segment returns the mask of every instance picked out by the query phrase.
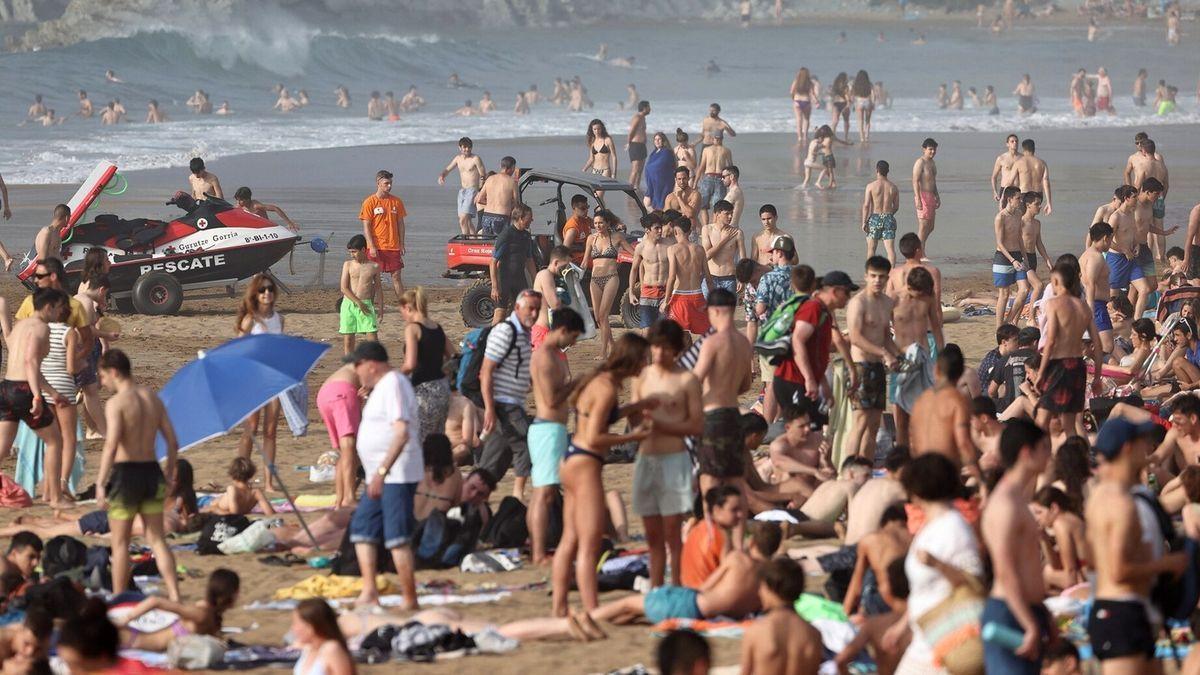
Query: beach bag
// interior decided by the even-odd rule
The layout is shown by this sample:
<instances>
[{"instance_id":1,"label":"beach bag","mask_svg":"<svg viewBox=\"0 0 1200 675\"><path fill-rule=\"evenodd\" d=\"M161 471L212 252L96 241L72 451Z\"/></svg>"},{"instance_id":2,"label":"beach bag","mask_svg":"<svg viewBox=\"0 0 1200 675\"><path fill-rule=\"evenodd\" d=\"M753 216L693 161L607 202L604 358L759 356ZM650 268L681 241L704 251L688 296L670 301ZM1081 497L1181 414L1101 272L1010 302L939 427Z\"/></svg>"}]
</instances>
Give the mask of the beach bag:
<instances>
[{"instance_id":1,"label":"beach bag","mask_svg":"<svg viewBox=\"0 0 1200 675\"><path fill-rule=\"evenodd\" d=\"M981 633L981 618L985 601L985 594L980 581L966 574L968 582L955 587L947 598L916 620L933 653L935 665L943 668L953 675L984 675L984 649Z\"/></svg>"},{"instance_id":2,"label":"beach bag","mask_svg":"<svg viewBox=\"0 0 1200 675\"><path fill-rule=\"evenodd\" d=\"M53 578L61 574L84 568L88 559L88 547L78 540L66 535L59 535L46 542L42 557L43 576L47 578Z\"/></svg>"},{"instance_id":3,"label":"beach bag","mask_svg":"<svg viewBox=\"0 0 1200 675\"><path fill-rule=\"evenodd\" d=\"M19 484L14 481L7 475L0 473L0 507L17 508L24 508L32 506L32 499L28 492Z\"/></svg>"},{"instance_id":4,"label":"beach bag","mask_svg":"<svg viewBox=\"0 0 1200 675\"><path fill-rule=\"evenodd\" d=\"M332 559L330 567L331 574L346 576L361 576L361 571L358 564L355 546L350 540L350 530L348 527L345 531L337 552ZM382 545L376 543L376 558L377 570L378 574L395 573L395 566L391 554Z\"/></svg>"},{"instance_id":5,"label":"beach bag","mask_svg":"<svg viewBox=\"0 0 1200 675\"><path fill-rule=\"evenodd\" d=\"M214 636L194 634L190 635L176 636L168 646L167 653L168 665L172 668L187 670L201 670L210 669L219 664L223 663L226 650L226 644Z\"/></svg>"},{"instance_id":6,"label":"beach bag","mask_svg":"<svg viewBox=\"0 0 1200 675\"><path fill-rule=\"evenodd\" d=\"M482 409L484 405L481 389L480 374L487 344L491 331L498 327L507 325L509 331L514 333L501 362L507 359L517 343L515 329L511 323L507 320L498 325L473 330L466 334L460 344L461 355L456 380L458 391L478 407ZM519 370L520 366L518 361L514 370Z\"/></svg>"},{"instance_id":7,"label":"beach bag","mask_svg":"<svg viewBox=\"0 0 1200 675\"><path fill-rule=\"evenodd\" d=\"M1167 553L1184 552L1187 556L1187 564L1183 572L1179 576L1169 573L1159 575L1151 590L1150 599L1164 618L1185 621L1189 619L1200 601L1200 561L1197 557L1200 546L1196 540L1177 534L1171 519L1156 498L1141 490L1133 490L1132 495L1152 508L1158 521L1161 534L1167 545Z\"/></svg>"},{"instance_id":8,"label":"beach bag","mask_svg":"<svg viewBox=\"0 0 1200 675\"><path fill-rule=\"evenodd\" d=\"M757 340L754 345L754 351L758 354L769 359L771 363L776 363L777 359L785 357L791 353L791 334L794 326L796 313L801 305L811 297L806 294L795 294L786 300L771 313L767 320L761 323ZM824 313L821 318L822 323L826 320Z\"/></svg>"},{"instance_id":9,"label":"beach bag","mask_svg":"<svg viewBox=\"0 0 1200 675\"><path fill-rule=\"evenodd\" d=\"M527 508L521 501L512 496L506 496L501 500L495 513L478 538L485 548L518 548L524 546L529 537L526 521Z\"/></svg>"},{"instance_id":10,"label":"beach bag","mask_svg":"<svg viewBox=\"0 0 1200 675\"><path fill-rule=\"evenodd\" d=\"M250 521L245 515L225 515L211 518L204 524L197 545L197 554L202 555L213 555L222 554L218 546L226 540L235 536L250 526Z\"/></svg>"}]
</instances>

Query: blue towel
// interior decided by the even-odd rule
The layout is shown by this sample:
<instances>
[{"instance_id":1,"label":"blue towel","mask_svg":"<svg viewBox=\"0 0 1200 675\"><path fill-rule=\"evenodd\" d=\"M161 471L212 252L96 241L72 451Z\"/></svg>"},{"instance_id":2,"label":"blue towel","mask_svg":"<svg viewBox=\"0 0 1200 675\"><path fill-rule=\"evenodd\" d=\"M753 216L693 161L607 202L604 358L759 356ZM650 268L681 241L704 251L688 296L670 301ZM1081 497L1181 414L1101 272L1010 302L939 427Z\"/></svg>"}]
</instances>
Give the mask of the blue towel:
<instances>
[{"instance_id":1,"label":"blue towel","mask_svg":"<svg viewBox=\"0 0 1200 675\"><path fill-rule=\"evenodd\" d=\"M21 421L14 443L18 453L18 464L15 479L28 493L36 499L39 484L42 480L43 472L43 458L45 445L32 429ZM85 436L81 420L77 426L77 448L75 460L69 479L69 488L72 493L79 492L82 488L81 484L84 472L84 444Z\"/></svg>"}]
</instances>

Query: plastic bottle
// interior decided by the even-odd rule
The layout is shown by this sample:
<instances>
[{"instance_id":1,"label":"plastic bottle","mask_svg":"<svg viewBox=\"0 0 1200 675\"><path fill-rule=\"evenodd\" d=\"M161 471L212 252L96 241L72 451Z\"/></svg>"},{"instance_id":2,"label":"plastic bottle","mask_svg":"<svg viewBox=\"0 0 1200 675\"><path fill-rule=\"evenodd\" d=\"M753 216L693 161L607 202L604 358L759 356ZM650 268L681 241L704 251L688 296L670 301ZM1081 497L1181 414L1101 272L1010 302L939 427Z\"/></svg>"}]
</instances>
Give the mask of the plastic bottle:
<instances>
[{"instance_id":1,"label":"plastic bottle","mask_svg":"<svg viewBox=\"0 0 1200 675\"><path fill-rule=\"evenodd\" d=\"M983 640L996 645L1004 647L1010 650L1016 650L1024 642L1024 634L1022 631L1000 624L993 622L988 622L982 627L981 634Z\"/></svg>"}]
</instances>

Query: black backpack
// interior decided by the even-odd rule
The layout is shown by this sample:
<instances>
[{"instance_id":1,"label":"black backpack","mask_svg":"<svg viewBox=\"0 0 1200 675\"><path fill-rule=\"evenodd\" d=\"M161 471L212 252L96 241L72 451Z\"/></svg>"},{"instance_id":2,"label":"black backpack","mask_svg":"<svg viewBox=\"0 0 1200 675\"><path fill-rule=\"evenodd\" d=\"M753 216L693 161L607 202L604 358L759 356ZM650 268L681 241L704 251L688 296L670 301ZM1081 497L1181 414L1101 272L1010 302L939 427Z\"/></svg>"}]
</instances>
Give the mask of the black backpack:
<instances>
[{"instance_id":1,"label":"black backpack","mask_svg":"<svg viewBox=\"0 0 1200 675\"><path fill-rule=\"evenodd\" d=\"M526 521L527 507L514 496L506 496L501 500L495 513L480 535L480 542L486 548L516 548L524 546L529 537Z\"/></svg>"},{"instance_id":2,"label":"black backpack","mask_svg":"<svg viewBox=\"0 0 1200 675\"><path fill-rule=\"evenodd\" d=\"M361 572L357 560L355 545L350 542L350 531L347 527L337 552L332 559L330 570L333 575L360 576ZM380 544L376 544L376 561L378 574L395 573L394 562L390 553Z\"/></svg>"},{"instance_id":3,"label":"black backpack","mask_svg":"<svg viewBox=\"0 0 1200 675\"><path fill-rule=\"evenodd\" d=\"M491 332L500 326L506 325L513 334L508 347L501 361L505 360L515 347L517 342L516 330L508 320L499 324L471 331L464 337L460 345L460 360L456 377L459 392L482 410L484 403L481 390L480 372L485 355L487 342ZM519 355L514 370L519 370L521 364Z\"/></svg>"},{"instance_id":4,"label":"black backpack","mask_svg":"<svg viewBox=\"0 0 1200 675\"><path fill-rule=\"evenodd\" d=\"M87 562L87 546L78 540L66 535L59 535L46 542L42 557L43 577L52 578L64 573L84 568Z\"/></svg>"},{"instance_id":5,"label":"black backpack","mask_svg":"<svg viewBox=\"0 0 1200 675\"><path fill-rule=\"evenodd\" d=\"M197 554L202 555L219 555L223 553L218 549L219 544L238 534L250 526L251 522L245 515L223 515L213 517L207 520L202 528L200 537L197 543Z\"/></svg>"}]
</instances>

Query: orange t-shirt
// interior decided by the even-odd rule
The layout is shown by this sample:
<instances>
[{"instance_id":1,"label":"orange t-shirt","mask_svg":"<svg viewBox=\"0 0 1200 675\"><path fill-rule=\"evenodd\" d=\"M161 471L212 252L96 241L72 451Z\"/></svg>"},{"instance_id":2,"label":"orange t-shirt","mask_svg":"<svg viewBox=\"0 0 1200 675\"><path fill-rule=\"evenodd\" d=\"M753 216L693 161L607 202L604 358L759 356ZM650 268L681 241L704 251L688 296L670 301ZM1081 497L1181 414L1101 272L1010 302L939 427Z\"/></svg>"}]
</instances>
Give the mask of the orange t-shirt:
<instances>
[{"instance_id":1,"label":"orange t-shirt","mask_svg":"<svg viewBox=\"0 0 1200 675\"><path fill-rule=\"evenodd\" d=\"M593 227L591 218L582 218L572 215L564 224L562 234L564 241L568 232L572 229L579 229L579 236L576 241L576 246L581 246L585 243L586 239L592 232Z\"/></svg>"},{"instance_id":2,"label":"orange t-shirt","mask_svg":"<svg viewBox=\"0 0 1200 675\"><path fill-rule=\"evenodd\" d=\"M401 247L401 243L399 236L399 221L407 215L404 204L398 197L389 194L382 198L372 194L363 201L359 216L360 220L369 221L376 246L379 250L398 251Z\"/></svg>"},{"instance_id":3,"label":"orange t-shirt","mask_svg":"<svg viewBox=\"0 0 1200 675\"><path fill-rule=\"evenodd\" d=\"M711 529L708 522L700 522L691 528L684 543L681 555L681 581L683 586L694 589L700 589L709 576L719 567L725 544L725 535L718 526Z\"/></svg>"}]
</instances>

